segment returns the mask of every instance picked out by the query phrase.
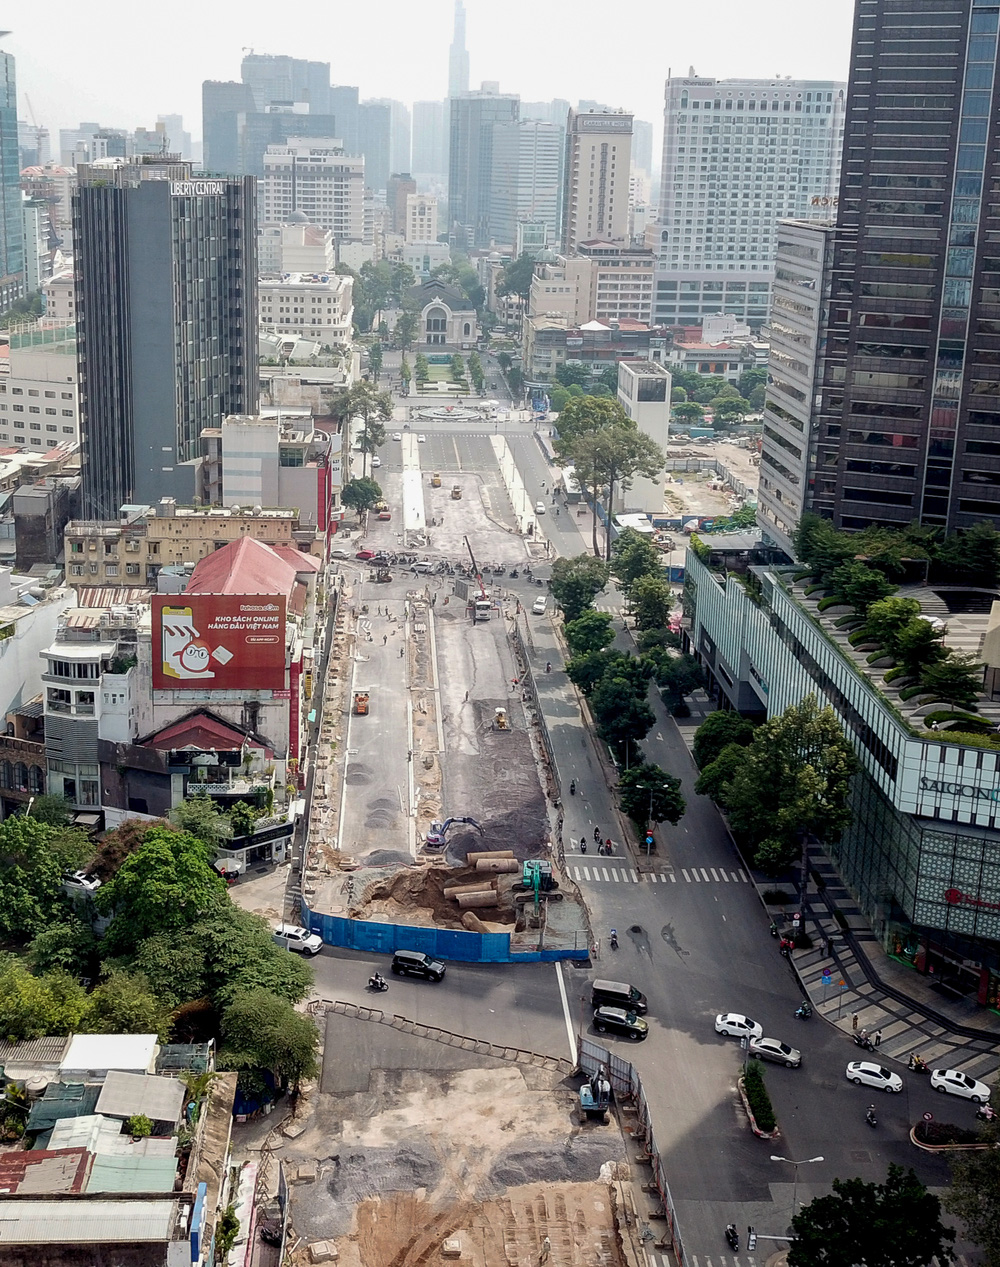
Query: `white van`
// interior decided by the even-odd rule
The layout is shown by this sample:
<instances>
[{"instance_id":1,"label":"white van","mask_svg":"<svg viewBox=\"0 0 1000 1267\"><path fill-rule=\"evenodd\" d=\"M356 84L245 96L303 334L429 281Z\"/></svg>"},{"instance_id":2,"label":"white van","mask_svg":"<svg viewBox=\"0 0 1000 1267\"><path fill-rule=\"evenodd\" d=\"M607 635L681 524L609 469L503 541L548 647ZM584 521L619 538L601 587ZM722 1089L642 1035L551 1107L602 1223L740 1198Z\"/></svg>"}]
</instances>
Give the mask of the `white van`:
<instances>
[{"instance_id":1,"label":"white van","mask_svg":"<svg viewBox=\"0 0 1000 1267\"><path fill-rule=\"evenodd\" d=\"M543 595L535 598L532 608L532 613L536 615L541 615L545 613L547 604L547 597Z\"/></svg>"}]
</instances>

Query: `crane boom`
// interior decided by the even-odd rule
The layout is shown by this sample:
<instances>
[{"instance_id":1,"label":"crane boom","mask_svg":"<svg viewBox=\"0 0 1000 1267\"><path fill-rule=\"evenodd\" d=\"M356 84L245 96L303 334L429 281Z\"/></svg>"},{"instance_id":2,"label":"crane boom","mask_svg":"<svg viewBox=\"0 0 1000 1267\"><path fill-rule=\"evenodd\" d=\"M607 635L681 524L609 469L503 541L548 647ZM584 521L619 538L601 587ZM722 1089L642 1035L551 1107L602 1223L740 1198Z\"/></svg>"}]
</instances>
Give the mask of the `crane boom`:
<instances>
[{"instance_id":1,"label":"crane boom","mask_svg":"<svg viewBox=\"0 0 1000 1267\"><path fill-rule=\"evenodd\" d=\"M479 584L482 599L486 600L488 597L486 593L481 574L470 543L467 535L465 535L464 540L471 560L477 583Z\"/></svg>"}]
</instances>

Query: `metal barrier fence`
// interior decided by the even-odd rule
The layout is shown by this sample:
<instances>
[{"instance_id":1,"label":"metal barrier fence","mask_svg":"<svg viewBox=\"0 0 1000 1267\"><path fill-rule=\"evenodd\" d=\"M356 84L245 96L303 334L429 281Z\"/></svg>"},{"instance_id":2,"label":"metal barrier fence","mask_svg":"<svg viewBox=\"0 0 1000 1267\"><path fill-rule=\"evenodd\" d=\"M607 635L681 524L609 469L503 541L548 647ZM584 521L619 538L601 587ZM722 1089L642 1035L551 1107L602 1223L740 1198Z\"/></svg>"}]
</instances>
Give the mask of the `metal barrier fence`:
<instances>
[{"instance_id":1,"label":"metal barrier fence","mask_svg":"<svg viewBox=\"0 0 1000 1267\"><path fill-rule=\"evenodd\" d=\"M480 963L512 963L545 962L567 959L586 960L589 956L586 934L580 933L580 945L523 950L515 946L509 933L479 933L422 926L389 924L340 917L313 911L302 900L301 909L303 923L327 944L343 948L389 955L400 949L420 951L445 960Z\"/></svg>"},{"instance_id":2,"label":"metal barrier fence","mask_svg":"<svg viewBox=\"0 0 1000 1267\"><path fill-rule=\"evenodd\" d=\"M634 1108L637 1121L631 1132L632 1138L641 1150L633 1160L650 1165L652 1176L651 1187L662 1203L662 1209L653 1212L653 1216L665 1219L666 1231L656 1247L671 1250L679 1267L684 1267L683 1248L674 1205L655 1140L651 1115L639 1074L631 1063L614 1054L587 1036L581 1034L577 1036L578 1068L590 1077L601 1070L609 1077L617 1102L630 1104Z\"/></svg>"}]
</instances>

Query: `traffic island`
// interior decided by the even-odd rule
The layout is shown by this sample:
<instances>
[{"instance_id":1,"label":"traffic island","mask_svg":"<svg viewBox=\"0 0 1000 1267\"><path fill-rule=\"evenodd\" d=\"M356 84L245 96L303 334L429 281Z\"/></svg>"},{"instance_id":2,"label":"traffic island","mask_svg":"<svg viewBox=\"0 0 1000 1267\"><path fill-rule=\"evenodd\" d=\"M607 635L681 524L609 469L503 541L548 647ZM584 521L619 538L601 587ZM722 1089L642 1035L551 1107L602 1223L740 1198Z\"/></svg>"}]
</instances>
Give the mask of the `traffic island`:
<instances>
[{"instance_id":1,"label":"traffic island","mask_svg":"<svg viewBox=\"0 0 1000 1267\"><path fill-rule=\"evenodd\" d=\"M744 1072L737 1082L738 1089L753 1132L759 1139L774 1139L781 1133L777 1127L773 1108L764 1082L761 1064L756 1060L748 1060L744 1067Z\"/></svg>"},{"instance_id":2,"label":"traffic island","mask_svg":"<svg viewBox=\"0 0 1000 1267\"><path fill-rule=\"evenodd\" d=\"M978 1132L952 1124L925 1120L916 1123L911 1129L910 1134L911 1143L923 1151L934 1153L946 1153L962 1151L982 1151L991 1146L982 1141Z\"/></svg>"}]
</instances>

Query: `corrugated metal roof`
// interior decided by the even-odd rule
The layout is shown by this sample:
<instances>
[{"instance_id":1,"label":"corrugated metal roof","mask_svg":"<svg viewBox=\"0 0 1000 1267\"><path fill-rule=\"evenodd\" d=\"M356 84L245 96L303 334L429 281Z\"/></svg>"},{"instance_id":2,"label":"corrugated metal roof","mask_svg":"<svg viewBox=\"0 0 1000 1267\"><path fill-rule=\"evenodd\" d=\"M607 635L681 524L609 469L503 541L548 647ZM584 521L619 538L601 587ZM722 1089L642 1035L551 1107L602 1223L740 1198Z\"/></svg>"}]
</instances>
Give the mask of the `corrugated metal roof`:
<instances>
[{"instance_id":1,"label":"corrugated metal roof","mask_svg":"<svg viewBox=\"0 0 1000 1267\"><path fill-rule=\"evenodd\" d=\"M86 1187L87 1193L149 1193L173 1191L176 1173L176 1161L174 1157L142 1156L131 1157L109 1154L95 1157Z\"/></svg>"},{"instance_id":2,"label":"corrugated metal roof","mask_svg":"<svg viewBox=\"0 0 1000 1267\"><path fill-rule=\"evenodd\" d=\"M108 608L121 605L148 603L154 590L144 587L92 587L77 589L77 599L82 608Z\"/></svg>"},{"instance_id":3,"label":"corrugated metal roof","mask_svg":"<svg viewBox=\"0 0 1000 1267\"><path fill-rule=\"evenodd\" d=\"M21 1194L36 1194L79 1193L83 1191L91 1159L89 1152L83 1147L65 1149L23 1151L0 1153L0 1191Z\"/></svg>"},{"instance_id":4,"label":"corrugated metal roof","mask_svg":"<svg viewBox=\"0 0 1000 1267\"><path fill-rule=\"evenodd\" d=\"M120 1069L144 1072L154 1066L157 1049L157 1036L153 1034L140 1035L102 1034L74 1034L60 1064L61 1071L103 1071Z\"/></svg>"},{"instance_id":5,"label":"corrugated metal roof","mask_svg":"<svg viewBox=\"0 0 1000 1267\"><path fill-rule=\"evenodd\" d=\"M186 1089L177 1079L153 1075L142 1075L111 1069L107 1074L96 1108L97 1113L124 1118L141 1113L155 1121L176 1123L181 1115Z\"/></svg>"},{"instance_id":6,"label":"corrugated metal roof","mask_svg":"<svg viewBox=\"0 0 1000 1267\"><path fill-rule=\"evenodd\" d=\"M69 1043L69 1038L62 1036L49 1036L23 1042L0 1042L0 1067L10 1064L19 1066L30 1065L52 1065L57 1067L63 1056Z\"/></svg>"},{"instance_id":7,"label":"corrugated metal roof","mask_svg":"<svg viewBox=\"0 0 1000 1267\"><path fill-rule=\"evenodd\" d=\"M54 1126L48 1142L48 1148L82 1147L93 1153L104 1156L116 1155L131 1158L155 1157L170 1159L174 1164L178 1138L174 1135L149 1137L136 1140L123 1132L121 1120L96 1114L72 1119L65 1119Z\"/></svg>"},{"instance_id":8,"label":"corrugated metal roof","mask_svg":"<svg viewBox=\"0 0 1000 1267\"><path fill-rule=\"evenodd\" d=\"M139 1242L168 1242L177 1223L179 1204L177 1200L161 1200L143 1201L69 1201L0 1202L0 1245L37 1244L84 1244L91 1243L124 1244Z\"/></svg>"}]
</instances>

